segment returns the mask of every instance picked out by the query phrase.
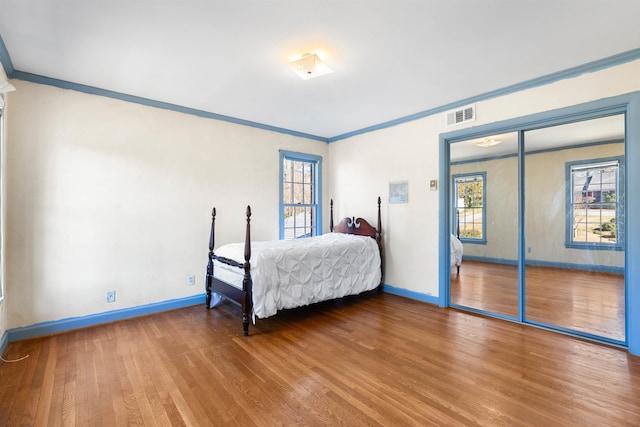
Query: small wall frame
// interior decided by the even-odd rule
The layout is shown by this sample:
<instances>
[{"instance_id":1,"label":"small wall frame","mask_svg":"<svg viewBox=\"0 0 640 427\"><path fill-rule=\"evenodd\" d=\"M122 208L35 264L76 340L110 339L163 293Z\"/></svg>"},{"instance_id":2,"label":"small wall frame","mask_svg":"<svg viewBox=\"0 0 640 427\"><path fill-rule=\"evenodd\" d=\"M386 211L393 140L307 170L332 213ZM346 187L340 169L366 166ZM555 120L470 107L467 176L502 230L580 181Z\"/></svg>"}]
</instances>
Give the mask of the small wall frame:
<instances>
[{"instance_id":1,"label":"small wall frame","mask_svg":"<svg viewBox=\"0 0 640 427\"><path fill-rule=\"evenodd\" d=\"M389 203L397 204L398 203L408 203L408 181L395 181L389 183Z\"/></svg>"}]
</instances>

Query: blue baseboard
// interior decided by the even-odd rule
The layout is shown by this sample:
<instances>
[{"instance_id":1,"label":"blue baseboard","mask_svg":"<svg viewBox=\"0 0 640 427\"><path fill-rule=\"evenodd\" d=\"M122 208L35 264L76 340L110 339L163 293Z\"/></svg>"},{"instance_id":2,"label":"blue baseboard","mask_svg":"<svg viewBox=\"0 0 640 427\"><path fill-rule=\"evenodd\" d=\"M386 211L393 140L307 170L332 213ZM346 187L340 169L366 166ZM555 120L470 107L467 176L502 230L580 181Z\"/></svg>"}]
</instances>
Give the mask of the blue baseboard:
<instances>
[{"instance_id":1,"label":"blue baseboard","mask_svg":"<svg viewBox=\"0 0 640 427\"><path fill-rule=\"evenodd\" d=\"M205 294L199 294L193 296L176 299L129 308L122 309L79 317L70 318L49 322L45 322L24 327L16 328L6 331L3 337L1 350L3 350L7 343L35 337L44 336L76 329L83 328L130 318L176 309L205 303Z\"/></svg>"},{"instance_id":2,"label":"blue baseboard","mask_svg":"<svg viewBox=\"0 0 640 427\"><path fill-rule=\"evenodd\" d=\"M464 260L475 261L489 263L501 264L510 265L518 265L518 260L490 257L480 256L466 255L466 253L463 257L463 264Z\"/></svg>"},{"instance_id":3,"label":"blue baseboard","mask_svg":"<svg viewBox=\"0 0 640 427\"><path fill-rule=\"evenodd\" d=\"M2 356L9 342L9 339L7 331L6 330L3 334L1 339L0 340L0 356Z\"/></svg>"},{"instance_id":4,"label":"blue baseboard","mask_svg":"<svg viewBox=\"0 0 640 427\"><path fill-rule=\"evenodd\" d=\"M581 264L561 262L542 261L527 259L525 265L548 267L586 271L600 272L605 273L622 274L626 273L624 267L616 267L603 265L587 264ZM465 255L464 259L472 261L512 265L518 265L518 260Z\"/></svg>"},{"instance_id":5,"label":"blue baseboard","mask_svg":"<svg viewBox=\"0 0 640 427\"><path fill-rule=\"evenodd\" d=\"M439 298L435 296L430 295L404 289L385 284L384 287L384 292L405 297L412 299L421 301L436 305L439 305Z\"/></svg>"}]
</instances>

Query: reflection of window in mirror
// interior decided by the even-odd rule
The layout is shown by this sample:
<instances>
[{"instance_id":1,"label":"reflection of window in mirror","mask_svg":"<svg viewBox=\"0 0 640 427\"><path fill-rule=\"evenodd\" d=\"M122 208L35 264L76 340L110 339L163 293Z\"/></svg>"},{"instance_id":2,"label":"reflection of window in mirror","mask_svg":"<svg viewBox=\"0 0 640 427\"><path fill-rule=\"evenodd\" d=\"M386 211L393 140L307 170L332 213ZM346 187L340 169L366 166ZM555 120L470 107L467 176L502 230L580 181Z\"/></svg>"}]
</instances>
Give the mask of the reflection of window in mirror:
<instances>
[{"instance_id":1,"label":"reflection of window in mirror","mask_svg":"<svg viewBox=\"0 0 640 427\"><path fill-rule=\"evenodd\" d=\"M619 183L623 181L620 174L622 158L611 158L587 161L571 162L566 164L568 180L570 184L571 191L567 193L568 210L572 214L567 216L567 231L567 246L575 248L589 248L614 249L621 248L621 229L618 218L622 208L619 198Z\"/></svg>"},{"instance_id":2,"label":"reflection of window in mirror","mask_svg":"<svg viewBox=\"0 0 640 427\"><path fill-rule=\"evenodd\" d=\"M454 224L461 240L469 242L480 242L486 240L484 219L486 218L485 193L486 172L475 173L453 176L454 199L454 211L457 215L454 219Z\"/></svg>"}]
</instances>

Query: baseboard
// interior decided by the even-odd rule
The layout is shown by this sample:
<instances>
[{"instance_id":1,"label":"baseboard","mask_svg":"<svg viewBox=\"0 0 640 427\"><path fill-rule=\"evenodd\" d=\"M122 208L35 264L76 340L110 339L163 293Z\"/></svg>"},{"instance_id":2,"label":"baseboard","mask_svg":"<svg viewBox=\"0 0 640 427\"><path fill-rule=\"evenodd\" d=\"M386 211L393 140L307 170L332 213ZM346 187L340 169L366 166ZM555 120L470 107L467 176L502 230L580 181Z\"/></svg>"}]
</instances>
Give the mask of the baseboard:
<instances>
[{"instance_id":1,"label":"baseboard","mask_svg":"<svg viewBox=\"0 0 640 427\"><path fill-rule=\"evenodd\" d=\"M489 263L499 264L512 265L518 265L518 260L516 259L493 258L493 257L478 256L468 255L465 254L462 261L463 265L465 260L482 262Z\"/></svg>"},{"instance_id":2,"label":"baseboard","mask_svg":"<svg viewBox=\"0 0 640 427\"><path fill-rule=\"evenodd\" d=\"M3 334L1 339L0 340L0 356L2 356L9 342L9 336L7 331L6 330Z\"/></svg>"},{"instance_id":3,"label":"baseboard","mask_svg":"<svg viewBox=\"0 0 640 427\"><path fill-rule=\"evenodd\" d=\"M45 322L29 326L11 329L6 332L3 337L1 350L7 343L35 337L44 336L76 329L88 327L141 316L205 303L205 294L199 294L193 296L144 305L85 316L65 319L49 322Z\"/></svg>"},{"instance_id":4,"label":"baseboard","mask_svg":"<svg viewBox=\"0 0 640 427\"><path fill-rule=\"evenodd\" d=\"M384 286L384 292L405 297L412 299L421 301L436 305L439 305L439 298L435 296L422 293L414 291L407 290L402 288L399 288L386 284Z\"/></svg>"},{"instance_id":5,"label":"baseboard","mask_svg":"<svg viewBox=\"0 0 640 427\"><path fill-rule=\"evenodd\" d=\"M531 260L527 260L526 265L548 267L563 269L567 269L585 271L617 274L621 275L625 274L625 267L618 267L602 265L588 264L579 264L559 262L554 262Z\"/></svg>"},{"instance_id":6,"label":"baseboard","mask_svg":"<svg viewBox=\"0 0 640 427\"><path fill-rule=\"evenodd\" d=\"M603 265L589 264L581 264L561 262L543 261L527 259L524 265L547 267L585 271L619 274L625 274L625 269L622 267L616 267ZM514 265L518 265L518 261L511 259L493 258L489 257L464 255L463 259L463 265L465 260L499 264ZM465 269L461 266L461 270Z\"/></svg>"}]
</instances>

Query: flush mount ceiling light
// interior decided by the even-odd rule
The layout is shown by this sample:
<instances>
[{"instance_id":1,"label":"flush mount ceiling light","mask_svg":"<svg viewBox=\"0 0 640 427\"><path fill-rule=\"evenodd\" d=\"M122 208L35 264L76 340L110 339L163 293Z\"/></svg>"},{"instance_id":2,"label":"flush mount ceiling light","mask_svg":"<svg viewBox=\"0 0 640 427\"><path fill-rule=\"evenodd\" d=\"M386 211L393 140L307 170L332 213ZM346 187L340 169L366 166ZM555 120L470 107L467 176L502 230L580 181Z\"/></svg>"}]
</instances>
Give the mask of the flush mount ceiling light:
<instances>
[{"instance_id":1,"label":"flush mount ceiling light","mask_svg":"<svg viewBox=\"0 0 640 427\"><path fill-rule=\"evenodd\" d=\"M483 138L483 140L475 145L479 147L483 147L487 148L488 147L492 147L501 143L503 141L492 139L494 138Z\"/></svg>"},{"instance_id":2,"label":"flush mount ceiling light","mask_svg":"<svg viewBox=\"0 0 640 427\"><path fill-rule=\"evenodd\" d=\"M291 62L290 63L293 69L303 80L307 80L313 78L328 74L334 71L330 68L321 60L317 54L313 53L305 53L298 59Z\"/></svg>"}]
</instances>

